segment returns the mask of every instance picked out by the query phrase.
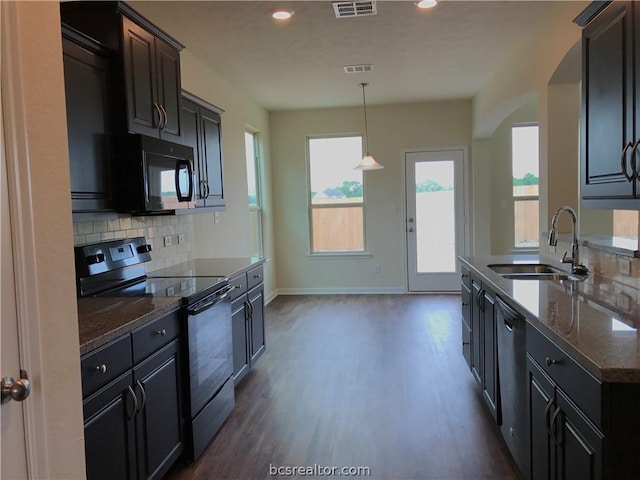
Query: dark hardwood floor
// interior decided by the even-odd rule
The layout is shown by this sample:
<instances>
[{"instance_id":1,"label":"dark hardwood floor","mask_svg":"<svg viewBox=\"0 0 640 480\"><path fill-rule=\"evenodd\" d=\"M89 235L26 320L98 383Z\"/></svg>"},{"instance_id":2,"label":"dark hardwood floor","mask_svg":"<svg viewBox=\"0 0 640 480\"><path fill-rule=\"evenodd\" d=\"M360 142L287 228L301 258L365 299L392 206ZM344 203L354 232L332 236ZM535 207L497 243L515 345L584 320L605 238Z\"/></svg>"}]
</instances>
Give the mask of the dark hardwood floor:
<instances>
[{"instance_id":1,"label":"dark hardwood floor","mask_svg":"<svg viewBox=\"0 0 640 480\"><path fill-rule=\"evenodd\" d=\"M235 410L196 465L173 469L170 480L205 479L264 479L278 477L269 473L279 466L367 467L372 479L517 479L518 475L494 425L461 354L460 297L429 295L325 295L321 296L279 296L266 309L267 351L238 388Z\"/></svg>"}]
</instances>

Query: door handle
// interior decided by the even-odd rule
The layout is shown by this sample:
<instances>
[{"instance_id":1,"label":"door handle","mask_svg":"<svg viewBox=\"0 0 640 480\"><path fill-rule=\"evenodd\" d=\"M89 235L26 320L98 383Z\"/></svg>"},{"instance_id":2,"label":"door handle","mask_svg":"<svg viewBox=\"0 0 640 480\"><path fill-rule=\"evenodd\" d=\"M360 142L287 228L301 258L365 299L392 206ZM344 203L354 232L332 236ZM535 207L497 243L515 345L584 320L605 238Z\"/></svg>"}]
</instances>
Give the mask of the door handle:
<instances>
[{"instance_id":1,"label":"door handle","mask_svg":"<svg viewBox=\"0 0 640 480\"><path fill-rule=\"evenodd\" d=\"M17 380L11 377L3 377L1 384L1 403L4 404L12 400L17 401L24 401L29 396L31 387L26 370L20 370L20 378Z\"/></svg>"},{"instance_id":2,"label":"door handle","mask_svg":"<svg viewBox=\"0 0 640 480\"><path fill-rule=\"evenodd\" d=\"M638 147L640 144L640 138L638 139L637 139L632 148L632 150L630 156L630 164L632 171L632 175L638 180L640 180L640 171L637 167L636 158L636 154Z\"/></svg>"},{"instance_id":3,"label":"door handle","mask_svg":"<svg viewBox=\"0 0 640 480\"><path fill-rule=\"evenodd\" d=\"M166 110L162 104L158 104L159 106L160 112L161 110L163 120L162 122L162 126L158 128L163 131L166 127L168 123L168 115L166 111Z\"/></svg>"}]
</instances>

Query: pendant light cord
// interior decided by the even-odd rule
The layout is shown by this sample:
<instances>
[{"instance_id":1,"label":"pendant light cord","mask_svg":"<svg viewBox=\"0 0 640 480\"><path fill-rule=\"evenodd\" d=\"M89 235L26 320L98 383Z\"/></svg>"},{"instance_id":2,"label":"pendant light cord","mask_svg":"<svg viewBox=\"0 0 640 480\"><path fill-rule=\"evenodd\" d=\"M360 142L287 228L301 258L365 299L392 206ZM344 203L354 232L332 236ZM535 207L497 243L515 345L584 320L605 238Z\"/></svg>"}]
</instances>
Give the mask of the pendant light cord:
<instances>
[{"instance_id":1,"label":"pendant light cord","mask_svg":"<svg viewBox=\"0 0 640 480\"><path fill-rule=\"evenodd\" d=\"M368 146L368 130L367 115L366 104L365 87L368 86L368 83L360 83L361 88L362 86L363 94L364 115L365 131L365 147L366 155L369 155Z\"/></svg>"}]
</instances>

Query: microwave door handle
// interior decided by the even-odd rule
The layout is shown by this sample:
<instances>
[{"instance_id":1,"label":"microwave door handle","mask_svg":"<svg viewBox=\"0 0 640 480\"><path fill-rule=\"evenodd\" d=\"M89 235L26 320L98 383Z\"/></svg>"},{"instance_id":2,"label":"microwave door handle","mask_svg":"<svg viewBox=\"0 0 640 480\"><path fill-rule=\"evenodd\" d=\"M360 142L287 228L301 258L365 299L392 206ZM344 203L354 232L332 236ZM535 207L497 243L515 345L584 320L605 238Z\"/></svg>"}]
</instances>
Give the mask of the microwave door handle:
<instances>
[{"instance_id":1,"label":"microwave door handle","mask_svg":"<svg viewBox=\"0 0 640 480\"><path fill-rule=\"evenodd\" d=\"M188 202L192 200L193 194L193 171L190 160L179 160L176 162L175 175L175 184L176 188L177 198L179 202ZM183 195L180 186L180 172L182 167L187 166L188 191L187 196Z\"/></svg>"}]
</instances>

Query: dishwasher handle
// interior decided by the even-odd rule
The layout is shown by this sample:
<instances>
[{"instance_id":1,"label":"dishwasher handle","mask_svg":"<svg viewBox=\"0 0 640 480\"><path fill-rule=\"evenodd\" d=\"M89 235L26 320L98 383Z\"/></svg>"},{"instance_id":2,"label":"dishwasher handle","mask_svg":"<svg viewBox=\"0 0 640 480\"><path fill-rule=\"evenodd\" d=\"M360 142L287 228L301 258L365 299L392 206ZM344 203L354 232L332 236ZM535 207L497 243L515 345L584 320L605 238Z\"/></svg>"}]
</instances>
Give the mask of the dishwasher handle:
<instances>
[{"instance_id":1,"label":"dishwasher handle","mask_svg":"<svg viewBox=\"0 0 640 480\"><path fill-rule=\"evenodd\" d=\"M208 298L197 303L192 307L187 309L187 313L190 315L197 315L211 308L215 305L219 303L228 298L230 291L236 288L230 285L225 287Z\"/></svg>"},{"instance_id":2,"label":"dishwasher handle","mask_svg":"<svg viewBox=\"0 0 640 480\"><path fill-rule=\"evenodd\" d=\"M506 324L507 324L507 321L513 330L513 324L515 324L524 321L523 316L502 300L500 296L496 296L496 299L498 306L502 313Z\"/></svg>"}]
</instances>

